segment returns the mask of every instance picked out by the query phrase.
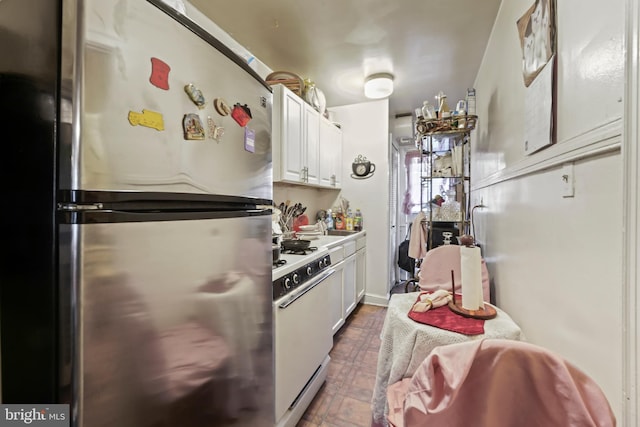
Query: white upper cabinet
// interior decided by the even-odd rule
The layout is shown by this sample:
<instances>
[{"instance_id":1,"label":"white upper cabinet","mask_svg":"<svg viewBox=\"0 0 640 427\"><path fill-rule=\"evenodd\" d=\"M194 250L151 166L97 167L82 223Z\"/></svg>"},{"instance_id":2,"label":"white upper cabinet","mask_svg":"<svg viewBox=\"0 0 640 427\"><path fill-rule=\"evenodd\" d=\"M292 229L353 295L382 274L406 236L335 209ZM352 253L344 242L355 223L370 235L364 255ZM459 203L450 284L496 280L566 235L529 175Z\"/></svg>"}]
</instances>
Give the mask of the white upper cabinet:
<instances>
[{"instance_id":1,"label":"white upper cabinet","mask_svg":"<svg viewBox=\"0 0 640 427\"><path fill-rule=\"evenodd\" d=\"M275 85L273 90L272 135L273 165L274 169L273 173L274 181L297 182L303 182L305 164L306 148L303 143L303 125L304 101L295 94L281 85Z\"/></svg>"},{"instance_id":2,"label":"white upper cabinet","mask_svg":"<svg viewBox=\"0 0 640 427\"><path fill-rule=\"evenodd\" d=\"M320 172L319 168L320 162L319 156L320 142L320 128L319 130L320 117L317 111L311 106L305 102L304 105L304 130L306 146L305 177L304 183L318 185L321 182L319 176Z\"/></svg>"},{"instance_id":3,"label":"white upper cabinet","mask_svg":"<svg viewBox=\"0 0 640 427\"><path fill-rule=\"evenodd\" d=\"M285 182L320 187L340 188L340 180L339 175L342 152L342 131L336 127L319 114L316 110L283 85L274 85L273 89L272 138L273 162L273 182Z\"/></svg>"},{"instance_id":4,"label":"white upper cabinet","mask_svg":"<svg viewBox=\"0 0 640 427\"><path fill-rule=\"evenodd\" d=\"M341 188L342 145L342 131L332 123L323 117L320 117L320 185L335 188Z\"/></svg>"}]
</instances>

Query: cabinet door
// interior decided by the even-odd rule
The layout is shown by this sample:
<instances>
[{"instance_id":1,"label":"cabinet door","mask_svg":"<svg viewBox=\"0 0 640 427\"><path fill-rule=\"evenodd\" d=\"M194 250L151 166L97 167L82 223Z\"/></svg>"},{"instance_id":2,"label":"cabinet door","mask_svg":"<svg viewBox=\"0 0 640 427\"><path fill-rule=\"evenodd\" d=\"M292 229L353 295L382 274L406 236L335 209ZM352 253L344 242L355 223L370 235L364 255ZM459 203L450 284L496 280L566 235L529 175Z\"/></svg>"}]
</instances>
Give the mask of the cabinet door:
<instances>
[{"instance_id":1,"label":"cabinet door","mask_svg":"<svg viewBox=\"0 0 640 427\"><path fill-rule=\"evenodd\" d=\"M342 134L342 130L331 123L330 132L331 136L332 154L332 160L334 180L336 188L341 188L342 176L343 159L342 152L343 145Z\"/></svg>"},{"instance_id":2,"label":"cabinet door","mask_svg":"<svg viewBox=\"0 0 640 427\"><path fill-rule=\"evenodd\" d=\"M363 297L365 292L366 284L366 249L364 248L357 251L356 256L356 302L359 302Z\"/></svg>"},{"instance_id":3,"label":"cabinet door","mask_svg":"<svg viewBox=\"0 0 640 427\"><path fill-rule=\"evenodd\" d=\"M336 272L328 279L328 283L330 296L330 313L332 334L335 334L342 326L345 322L343 307L343 263L340 263L334 266Z\"/></svg>"},{"instance_id":4,"label":"cabinet door","mask_svg":"<svg viewBox=\"0 0 640 427\"><path fill-rule=\"evenodd\" d=\"M356 254L354 254L345 259L344 263L343 280L343 295L344 317L345 319L355 308L357 303L356 296Z\"/></svg>"},{"instance_id":5,"label":"cabinet door","mask_svg":"<svg viewBox=\"0 0 640 427\"><path fill-rule=\"evenodd\" d=\"M273 127L272 140L274 176L274 181L303 182L306 153L302 143L304 135L303 123L304 101L298 96L282 85L275 85L273 89Z\"/></svg>"},{"instance_id":6,"label":"cabinet door","mask_svg":"<svg viewBox=\"0 0 640 427\"><path fill-rule=\"evenodd\" d=\"M305 170L304 174L305 182L311 184L320 184L320 173L319 168L320 160L319 156L320 140L320 114L308 104L304 102L304 138L301 144L306 147L305 153L306 157L304 162Z\"/></svg>"},{"instance_id":7,"label":"cabinet door","mask_svg":"<svg viewBox=\"0 0 640 427\"><path fill-rule=\"evenodd\" d=\"M341 188L342 149L342 131L332 123L325 119L321 118L320 123L320 184L324 186L335 188Z\"/></svg>"}]
</instances>

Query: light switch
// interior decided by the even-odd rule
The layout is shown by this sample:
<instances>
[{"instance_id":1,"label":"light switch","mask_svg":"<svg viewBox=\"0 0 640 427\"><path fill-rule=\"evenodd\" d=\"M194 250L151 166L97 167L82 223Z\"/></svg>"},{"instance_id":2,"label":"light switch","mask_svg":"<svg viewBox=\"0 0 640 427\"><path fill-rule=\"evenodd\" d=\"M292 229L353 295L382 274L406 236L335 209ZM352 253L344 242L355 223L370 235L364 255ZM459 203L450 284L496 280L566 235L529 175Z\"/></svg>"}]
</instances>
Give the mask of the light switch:
<instances>
[{"instance_id":1,"label":"light switch","mask_svg":"<svg viewBox=\"0 0 640 427\"><path fill-rule=\"evenodd\" d=\"M563 165L560 176L561 180L562 190L562 196L565 198L574 197L574 167L573 163Z\"/></svg>"}]
</instances>

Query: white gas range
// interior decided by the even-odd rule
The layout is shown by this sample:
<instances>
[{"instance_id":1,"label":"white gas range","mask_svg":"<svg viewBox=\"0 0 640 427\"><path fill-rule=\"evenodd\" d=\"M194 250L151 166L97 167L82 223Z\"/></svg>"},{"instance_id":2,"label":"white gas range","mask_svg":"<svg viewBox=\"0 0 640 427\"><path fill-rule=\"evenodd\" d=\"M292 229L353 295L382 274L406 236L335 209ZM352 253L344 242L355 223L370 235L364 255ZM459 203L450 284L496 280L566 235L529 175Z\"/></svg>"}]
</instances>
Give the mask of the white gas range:
<instances>
[{"instance_id":1,"label":"white gas range","mask_svg":"<svg viewBox=\"0 0 640 427\"><path fill-rule=\"evenodd\" d=\"M329 279L334 273L327 248L319 247L299 253L282 253L280 259L287 262L272 269L275 367L275 414L278 427L295 426L326 378L330 361L329 352L333 345L329 313Z\"/></svg>"}]
</instances>

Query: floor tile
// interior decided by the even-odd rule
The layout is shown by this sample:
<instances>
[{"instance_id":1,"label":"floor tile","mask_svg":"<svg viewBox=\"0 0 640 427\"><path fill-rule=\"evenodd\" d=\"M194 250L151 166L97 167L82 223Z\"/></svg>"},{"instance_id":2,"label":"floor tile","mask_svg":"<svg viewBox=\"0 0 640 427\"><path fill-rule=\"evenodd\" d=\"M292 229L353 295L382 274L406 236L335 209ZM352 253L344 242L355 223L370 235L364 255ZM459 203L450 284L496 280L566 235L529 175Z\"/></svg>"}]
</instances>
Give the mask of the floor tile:
<instances>
[{"instance_id":1,"label":"floor tile","mask_svg":"<svg viewBox=\"0 0 640 427\"><path fill-rule=\"evenodd\" d=\"M327 380L305 412L297 427L369 427L371 422L371 411L370 402L374 386L378 352L380 344L380 335L386 313L386 307L359 304L344 325L334 337L334 346L330 353L331 361Z\"/></svg>"}]
</instances>

